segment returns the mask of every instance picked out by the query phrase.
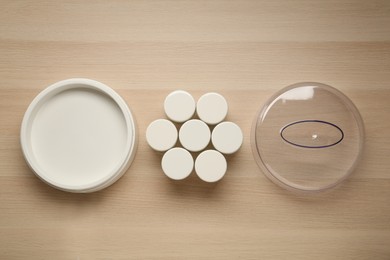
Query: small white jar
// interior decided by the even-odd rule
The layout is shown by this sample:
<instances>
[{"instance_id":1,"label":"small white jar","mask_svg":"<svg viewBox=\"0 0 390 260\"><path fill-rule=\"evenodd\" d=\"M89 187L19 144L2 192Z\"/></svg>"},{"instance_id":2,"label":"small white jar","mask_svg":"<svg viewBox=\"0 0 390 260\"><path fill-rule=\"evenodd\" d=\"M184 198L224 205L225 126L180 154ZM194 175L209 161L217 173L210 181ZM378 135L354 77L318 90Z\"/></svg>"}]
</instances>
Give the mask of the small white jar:
<instances>
[{"instance_id":1,"label":"small white jar","mask_svg":"<svg viewBox=\"0 0 390 260\"><path fill-rule=\"evenodd\" d=\"M178 132L175 126L171 121L164 119L158 119L149 124L146 131L146 138L147 142L151 148L157 151L162 152L166 151L172 148L176 144L178 137Z\"/></svg>"},{"instance_id":2,"label":"small white jar","mask_svg":"<svg viewBox=\"0 0 390 260\"><path fill-rule=\"evenodd\" d=\"M222 153L227 154L232 154L238 151L241 146L243 142L243 134L239 126L232 122L222 122L216 126L213 130L211 139L213 145L216 149Z\"/></svg>"},{"instance_id":3,"label":"small white jar","mask_svg":"<svg viewBox=\"0 0 390 260\"><path fill-rule=\"evenodd\" d=\"M213 150L206 150L199 154L195 162L195 169L196 173L199 177L201 179L206 182L216 182L222 179L226 173L227 167L227 162L224 156L220 152Z\"/></svg>"},{"instance_id":4,"label":"small white jar","mask_svg":"<svg viewBox=\"0 0 390 260\"><path fill-rule=\"evenodd\" d=\"M210 141L211 134L208 126L203 121L196 119L192 119L183 124L180 129L179 134L179 138L180 142L183 146L183 147L192 152L198 152L206 148Z\"/></svg>"},{"instance_id":5,"label":"small white jar","mask_svg":"<svg viewBox=\"0 0 390 260\"><path fill-rule=\"evenodd\" d=\"M166 114L168 118L175 122L181 123L186 121L190 119L194 115L196 108L195 101L191 94L185 91L181 90L177 90L170 93L166 98L164 102L164 109Z\"/></svg>"},{"instance_id":6,"label":"small white jar","mask_svg":"<svg viewBox=\"0 0 390 260\"><path fill-rule=\"evenodd\" d=\"M193 169L194 165L194 161L192 155L186 150L182 148L176 147L167 151L164 155L162 159L161 165L164 173L168 177L173 180L180 180L184 179L190 175Z\"/></svg>"},{"instance_id":7,"label":"small white jar","mask_svg":"<svg viewBox=\"0 0 390 260\"><path fill-rule=\"evenodd\" d=\"M225 98L221 95L217 93L211 92L205 94L201 96L197 103L197 114L200 119L206 123L212 125L218 124L224 120L228 112L228 104Z\"/></svg>"}]
</instances>

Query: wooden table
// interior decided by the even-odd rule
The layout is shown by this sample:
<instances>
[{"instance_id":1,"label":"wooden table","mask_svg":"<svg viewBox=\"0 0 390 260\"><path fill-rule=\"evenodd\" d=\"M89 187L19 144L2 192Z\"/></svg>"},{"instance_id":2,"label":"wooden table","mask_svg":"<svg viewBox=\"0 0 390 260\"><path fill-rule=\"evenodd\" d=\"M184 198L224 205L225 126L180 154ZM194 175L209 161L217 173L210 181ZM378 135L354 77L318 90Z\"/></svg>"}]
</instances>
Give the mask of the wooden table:
<instances>
[{"instance_id":1,"label":"wooden table","mask_svg":"<svg viewBox=\"0 0 390 260\"><path fill-rule=\"evenodd\" d=\"M378 1L132 1L9 1L1 0L0 24L0 259L390 259L390 1ZM90 194L70 194L53 189L42 182L30 171L23 159L19 143L19 133L22 116L32 99L45 87L57 81L73 77L84 77L101 81L118 91L127 101L138 121L140 142L136 158L130 169L117 183L102 191ZM336 190L319 196L297 196L286 192L269 181L254 162L250 146L250 127L257 111L270 95L284 86L301 81L318 81L334 86L350 97L361 112L366 128L366 140L364 156L353 176ZM205 184L193 176L182 182L174 183L164 176L159 165L161 156L150 149L145 142L145 129L152 120L163 117L162 103L165 96L174 89L187 89L197 98L207 91L217 91L224 95L230 103L229 119L239 124L244 132L244 143L240 152L230 159L228 173L218 185Z\"/></svg>"}]
</instances>

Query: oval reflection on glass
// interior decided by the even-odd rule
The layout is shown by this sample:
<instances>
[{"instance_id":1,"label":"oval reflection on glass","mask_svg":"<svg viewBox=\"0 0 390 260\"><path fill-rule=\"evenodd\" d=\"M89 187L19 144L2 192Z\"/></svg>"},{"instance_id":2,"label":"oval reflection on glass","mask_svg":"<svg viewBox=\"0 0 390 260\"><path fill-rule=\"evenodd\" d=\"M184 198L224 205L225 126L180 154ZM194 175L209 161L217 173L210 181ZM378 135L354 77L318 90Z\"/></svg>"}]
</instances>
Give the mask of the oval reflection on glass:
<instances>
[{"instance_id":1,"label":"oval reflection on glass","mask_svg":"<svg viewBox=\"0 0 390 260\"><path fill-rule=\"evenodd\" d=\"M292 145L305 148L325 148L333 146L341 142L344 138L344 134L341 128L336 125L332 123L320 120L301 120L289 124L285 126L281 129L280 134L283 140Z\"/></svg>"}]
</instances>

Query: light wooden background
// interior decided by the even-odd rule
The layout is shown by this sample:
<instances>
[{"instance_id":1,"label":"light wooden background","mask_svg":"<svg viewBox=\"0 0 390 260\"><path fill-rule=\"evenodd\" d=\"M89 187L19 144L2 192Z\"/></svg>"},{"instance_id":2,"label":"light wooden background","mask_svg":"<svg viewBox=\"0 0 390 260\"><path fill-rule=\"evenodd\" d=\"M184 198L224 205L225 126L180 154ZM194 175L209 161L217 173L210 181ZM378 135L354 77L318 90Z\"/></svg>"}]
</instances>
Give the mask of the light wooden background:
<instances>
[{"instance_id":1,"label":"light wooden background","mask_svg":"<svg viewBox=\"0 0 390 260\"><path fill-rule=\"evenodd\" d=\"M0 259L390 259L390 1L379 1L311 1L103 1L36 1L0 0ZM124 177L108 189L92 194L70 194L55 190L38 180L23 161L19 143L19 130L22 117L31 100L45 87L57 81L72 77L84 77L101 81L118 91L126 100L137 118L140 134L140 144L134 163ZM363 159L352 178L332 192L314 197L297 196L286 192L269 181L255 164L250 147L250 128L256 112L270 95L284 86L301 81L318 81L337 87L351 98L361 112L366 128L366 147ZM224 95L230 104L229 119L238 123L243 129L245 138L242 150L229 160L229 170L223 181L215 185L204 184L193 176L183 182L173 183L164 176L159 167L160 155L151 151L146 144L144 135L146 127L151 121L163 116L162 103L165 96L174 89L186 89L197 97L208 91L217 91Z\"/></svg>"}]
</instances>

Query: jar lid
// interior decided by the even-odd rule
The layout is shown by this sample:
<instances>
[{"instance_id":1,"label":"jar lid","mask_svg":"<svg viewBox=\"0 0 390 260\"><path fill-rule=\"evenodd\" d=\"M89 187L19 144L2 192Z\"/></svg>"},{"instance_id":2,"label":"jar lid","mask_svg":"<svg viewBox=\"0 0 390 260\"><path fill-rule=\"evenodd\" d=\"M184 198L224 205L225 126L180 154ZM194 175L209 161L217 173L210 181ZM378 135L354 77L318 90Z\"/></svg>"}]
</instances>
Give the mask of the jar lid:
<instances>
[{"instance_id":1,"label":"jar lid","mask_svg":"<svg viewBox=\"0 0 390 260\"><path fill-rule=\"evenodd\" d=\"M183 90L177 90L170 93L166 98L164 102L164 109L166 114L169 119L173 121L178 123L182 123L190 119L194 115L196 108L196 104L193 96L189 93Z\"/></svg>"},{"instance_id":2,"label":"jar lid","mask_svg":"<svg viewBox=\"0 0 390 260\"><path fill-rule=\"evenodd\" d=\"M137 140L135 121L126 103L114 90L99 82L88 79L77 78L60 81L43 90L31 103L24 116L21 129L21 145L24 156L28 164L38 177L51 186L68 192L93 192L104 188L112 184L124 174L130 165L135 155Z\"/></svg>"},{"instance_id":3,"label":"jar lid","mask_svg":"<svg viewBox=\"0 0 390 260\"><path fill-rule=\"evenodd\" d=\"M225 98L220 94L214 92L210 92L205 94L200 97L198 101L196 106L196 110L197 114L201 120L210 125L214 125L219 123L223 121L227 115L228 111L228 104Z\"/></svg>"},{"instance_id":4,"label":"jar lid","mask_svg":"<svg viewBox=\"0 0 390 260\"><path fill-rule=\"evenodd\" d=\"M210 182L210 183L219 181L223 178L227 170L227 162L224 156L219 152L215 150L206 150L198 155L195 161L195 171L199 178L206 182Z\"/></svg>"},{"instance_id":5,"label":"jar lid","mask_svg":"<svg viewBox=\"0 0 390 260\"><path fill-rule=\"evenodd\" d=\"M164 155L161 162L162 169L166 176L173 180L182 180L188 177L191 173L193 169L194 165L194 161L192 156L190 152L180 147L176 147L167 151Z\"/></svg>"},{"instance_id":6,"label":"jar lid","mask_svg":"<svg viewBox=\"0 0 390 260\"><path fill-rule=\"evenodd\" d=\"M252 150L257 164L272 181L289 190L311 192L326 190L340 183L353 171L361 155L364 141L364 127L360 114L351 100L338 90L325 84L308 82L294 84L283 89L274 94L265 104L256 117L252 128L251 139Z\"/></svg>"},{"instance_id":7,"label":"jar lid","mask_svg":"<svg viewBox=\"0 0 390 260\"><path fill-rule=\"evenodd\" d=\"M238 151L241 146L243 142L243 134L239 126L232 122L225 121L219 124L213 129L212 134L211 140L213 145L215 149L224 154L232 154Z\"/></svg>"},{"instance_id":8,"label":"jar lid","mask_svg":"<svg viewBox=\"0 0 390 260\"><path fill-rule=\"evenodd\" d=\"M147 142L151 148L157 151L162 152L166 151L172 148L176 144L178 137L178 132L176 126L170 121L166 119L158 119L149 124L146 131L146 138Z\"/></svg>"},{"instance_id":9,"label":"jar lid","mask_svg":"<svg viewBox=\"0 0 390 260\"><path fill-rule=\"evenodd\" d=\"M211 135L210 129L207 124L200 120L196 119L191 119L183 124L180 128L179 133L179 139L182 146L186 149L192 152L197 152L201 151L206 148L210 141Z\"/></svg>"}]
</instances>

